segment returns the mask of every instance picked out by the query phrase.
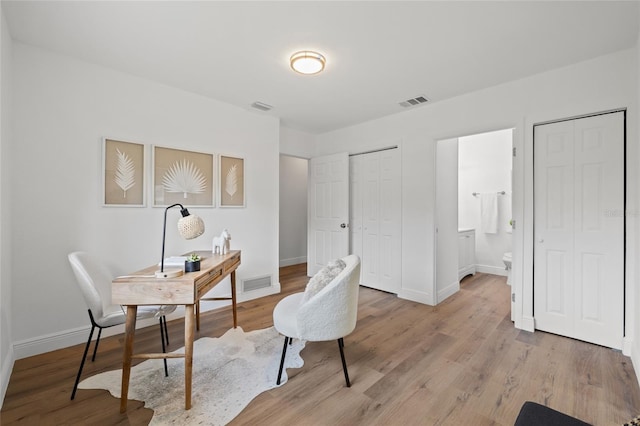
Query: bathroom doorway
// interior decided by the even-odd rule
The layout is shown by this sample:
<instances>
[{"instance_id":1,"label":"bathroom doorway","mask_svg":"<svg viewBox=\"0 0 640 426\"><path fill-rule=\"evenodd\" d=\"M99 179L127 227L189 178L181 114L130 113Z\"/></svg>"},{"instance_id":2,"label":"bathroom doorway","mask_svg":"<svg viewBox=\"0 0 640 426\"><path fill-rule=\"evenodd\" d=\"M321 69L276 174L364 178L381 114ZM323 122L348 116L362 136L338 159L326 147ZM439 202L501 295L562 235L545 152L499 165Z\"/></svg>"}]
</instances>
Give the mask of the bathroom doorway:
<instances>
[{"instance_id":1,"label":"bathroom doorway","mask_svg":"<svg viewBox=\"0 0 640 426\"><path fill-rule=\"evenodd\" d=\"M480 272L508 277L512 242L512 166L513 128L494 131L438 141L436 148L436 303L440 302L459 290L461 281L466 276Z\"/></svg>"},{"instance_id":2,"label":"bathroom doorway","mask_svg":"<svg viewBox=\"0 0 640 426\"><path fill-rule=\"evenodd\" d=\"M512 241L512 148L513 142L512 129L496 131L458 138L458 226L460 230L475 229L475 271L496 275L508 275L505 263L505 254L511 253Z\"/></svg>"}]
</instances>

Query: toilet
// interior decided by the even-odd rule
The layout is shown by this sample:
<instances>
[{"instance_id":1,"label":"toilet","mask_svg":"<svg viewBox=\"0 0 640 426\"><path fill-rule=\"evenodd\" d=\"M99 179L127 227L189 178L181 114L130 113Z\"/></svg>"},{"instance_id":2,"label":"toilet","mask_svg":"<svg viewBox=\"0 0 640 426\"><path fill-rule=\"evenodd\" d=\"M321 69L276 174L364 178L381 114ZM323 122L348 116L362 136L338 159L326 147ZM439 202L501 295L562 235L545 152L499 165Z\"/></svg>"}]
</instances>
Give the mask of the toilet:
<instances>
[{"instance_id":1,"label":"toilet","mask_svg":"<svg viewBox=\"0 0 640 426\"><path fill-rule=\"evenodd\" d=\"M505 252L502 259L505 265L505 269L507 270L507 284L511 286L511 281L512 257L512 253L510 252Z\"/></svg>"}]
</instances>

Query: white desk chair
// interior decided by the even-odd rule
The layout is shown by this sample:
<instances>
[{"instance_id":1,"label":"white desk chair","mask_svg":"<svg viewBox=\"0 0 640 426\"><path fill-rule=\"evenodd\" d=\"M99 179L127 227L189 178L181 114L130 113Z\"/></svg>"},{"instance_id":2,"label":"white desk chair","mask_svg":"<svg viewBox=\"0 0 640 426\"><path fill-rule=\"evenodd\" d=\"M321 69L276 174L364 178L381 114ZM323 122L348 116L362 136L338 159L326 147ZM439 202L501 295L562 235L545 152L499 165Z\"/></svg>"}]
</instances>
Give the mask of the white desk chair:
<instances>
[{"instance_id":1,"label":"white desk chair","mask_svg":"<svg viewBox=\"0 0 640 426\"><path fill-rule=\"evenodd\" d=\"M92 357L92 363L95 359L102 329L126 323L126 315L121 306L111 304L111 283L113 278L107 269L95 258L84 252L72 252L68 257L80 290L88 306L88 312L91 323L91 329L77 375L70 400L74 399L94 330L97 326L99 330ZM165 315L169 314L177 309L175 305L165 306L139 306L136 319L159 318L163 353L166 352L166 346L169 342ZM167 362L164 358L165 375L168 375Z\"/></svg>"},{"instance_id":2,"label":"white desk chair","mask_svg":"<svg viewBox=\"0 0 640 426\"><path fill-rule=\"evenodd\" d=\"M360 258L354 254L340 259L345 265L344 269L335 276L338 261L331 262L310 280L305 291L287 296L276 305L273 314L274 326L285 338L280 366L277 381L278 386L280 383L287 347L293 338L309 341L321 341L338 340L346 384L350 388L350 383L344 353L344 342L343 337L351 333L356 328L360 271Z\"/></svg>"}]
</instances>

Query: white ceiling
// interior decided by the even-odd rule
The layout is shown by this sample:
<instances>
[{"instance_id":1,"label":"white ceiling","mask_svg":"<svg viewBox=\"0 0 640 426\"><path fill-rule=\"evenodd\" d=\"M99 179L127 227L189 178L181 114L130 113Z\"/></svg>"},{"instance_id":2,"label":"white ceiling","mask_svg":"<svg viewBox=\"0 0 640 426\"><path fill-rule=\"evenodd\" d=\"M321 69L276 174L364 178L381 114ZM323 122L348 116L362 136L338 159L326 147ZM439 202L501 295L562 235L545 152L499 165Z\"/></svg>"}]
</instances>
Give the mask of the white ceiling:
<instances>
[{"instance_id":1,"label":"white ceiling","mask_svg":"<svg viewBox=\"0 0 640 426\"><path fill-rule=\"evenodd\" d=\"M250 110L279 117L287 127L317 134L404 111L398 102L424 94L434 102L634 46L638 36L638 2L592 1L497 1L446 2L432 1L281 2L143 1L138 2L110 1L63 2L59 1L1 1L13 40L42 47L232 104ZM327 66L322 74L303 77L289 69L288 58L293 52L307 49L317 50L327 57ZM260 112L249 107L255 100L275 106L270 112Z\"/></svg>"}]
</instances>

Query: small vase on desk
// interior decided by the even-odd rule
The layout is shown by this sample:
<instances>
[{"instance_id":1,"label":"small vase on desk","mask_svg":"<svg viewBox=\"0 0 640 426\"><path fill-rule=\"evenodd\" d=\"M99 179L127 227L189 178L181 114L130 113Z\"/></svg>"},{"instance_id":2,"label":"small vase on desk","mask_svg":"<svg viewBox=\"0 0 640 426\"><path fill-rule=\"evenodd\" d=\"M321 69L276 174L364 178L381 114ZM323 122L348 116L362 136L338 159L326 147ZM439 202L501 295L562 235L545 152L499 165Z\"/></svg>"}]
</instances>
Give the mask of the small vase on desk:
<instances>
[{"instance_id":1,"label":"small vase on desk","mask_svg":"<svg viewBox=\"0 0 640 426\"><path fill-rule=\"evenodd\" d=\"M185 272L191 272L200 271L200 260L194 261L187 261L189 260L185 261Z\"/></svg>"}]
</instances>

